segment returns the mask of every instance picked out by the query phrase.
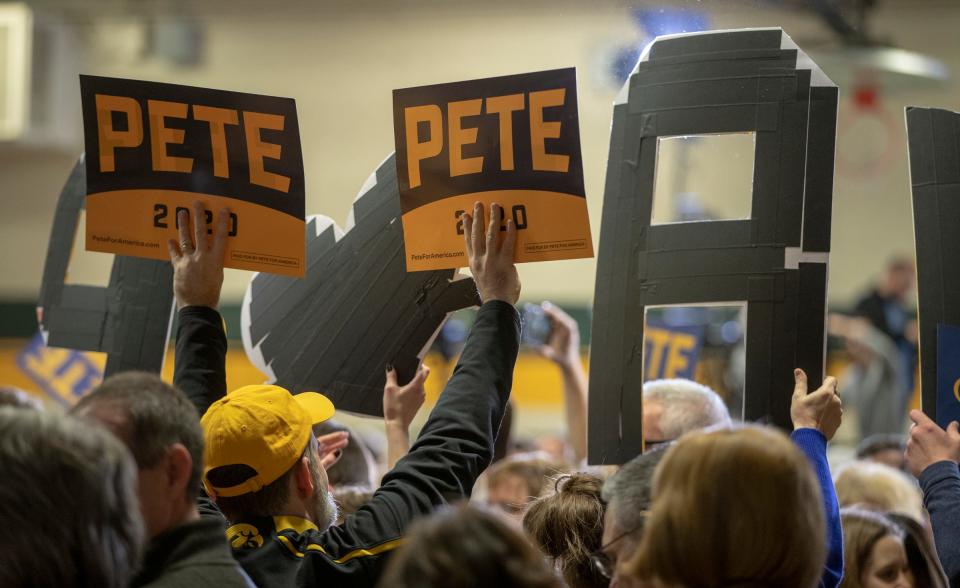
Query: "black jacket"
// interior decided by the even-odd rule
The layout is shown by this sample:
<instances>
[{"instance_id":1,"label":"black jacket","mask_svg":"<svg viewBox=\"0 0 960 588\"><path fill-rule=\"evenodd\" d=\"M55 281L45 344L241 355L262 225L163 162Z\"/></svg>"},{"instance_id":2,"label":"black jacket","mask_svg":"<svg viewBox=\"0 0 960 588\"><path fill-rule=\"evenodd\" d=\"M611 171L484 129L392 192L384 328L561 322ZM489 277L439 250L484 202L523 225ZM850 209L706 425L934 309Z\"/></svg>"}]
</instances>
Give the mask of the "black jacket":
<instances>
[{"instance_id":1,"label":"black jacket","mask_svg":"<svg viewBox=\"0 0 960 588\"><path fill-rule=\"evenodd\" d=\"M456 369L411 450L385 477L370 502L337 526L321 531L308 521L293 516L233 522L227 532L238 562L259 586L375 586L384 568L387 554L401 543L404 531L415 518L431 513L440 506L468 498L478 476L488 466L511 387L520 334L519 316L513 306L500 301L489 301L480 308ZM201 413L226 392L225 366L226 341L219 314L208 308L190 307L180 310L174 382L190 397ZM222 517L211 502L202 498L202 511L205 516Z\"/></svg>"},{"instance_id":2,"label":"black jacket","mask_svg":"<svg viewBox=\"0 0 960 588\"><path fill-rule=\"evenodd\" d=\"M130 585L136 588L250 588L254 585L243 571L239 569L224 538L225 526L223 520L201 519L180 526L159 535L150 542L139 572Z\"/></svg>"}]
</instances>

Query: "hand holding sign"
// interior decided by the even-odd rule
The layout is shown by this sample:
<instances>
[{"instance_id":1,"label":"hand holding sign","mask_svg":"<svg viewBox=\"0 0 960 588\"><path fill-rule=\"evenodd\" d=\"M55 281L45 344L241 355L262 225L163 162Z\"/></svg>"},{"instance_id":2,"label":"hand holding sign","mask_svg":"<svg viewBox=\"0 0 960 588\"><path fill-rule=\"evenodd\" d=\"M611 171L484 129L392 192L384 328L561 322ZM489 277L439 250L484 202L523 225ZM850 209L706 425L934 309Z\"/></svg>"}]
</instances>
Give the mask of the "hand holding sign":
<instances>
[{"instance_id":1,"label":"hand holding sign","mask_svg":"<svg viewBox=\"0 0 960 588\"><path fill-rule=\"evenodd\" d=\"M229 209L222 209L218 214L217 221L212 244L205 234L205 226L196 220L203 217L203 206L198 202L194 202L192 216L185 211L179 212L178 225L179 242L172 239L168 241L168 249L174 270L174 290L178 310L187 306L204 306L215 309L218 307L224 276L224 257L229 226Z\"/></svg>"},{"instance_id":2,"label":"hand holding sign","mask_svg":"<svg viewBox=\"0 0 960 588\"><path fill-rule=\"evenodd\" d=\"M501 238L497 229L503 219L503 209L495 203L491 205L491 217L489 223L485 223L484 206L478 201L474 208L474 216L465 213L463 217L465 231L464 238L470 267L482 301L499 300L515 305L519 297L521 285L517 271L513 261L513 255L516 242L516 227L512 219L507 221L505 237ZM488 227L484 233L484 224Z\"/></svg>"},{"instance_id":3,"label":"hand holding sign","mask_svg":"<svg viewBox=\"0 0 960 588\"><path fill-rule=\"evenodd\" d=\"M842 422L842 404L837 391L837 380L833 377L829 376L824 379L823 386L809 394L807 377L804 371L798 368L794 372L795 378L795 387L791 407L791 418L795 429L808 428L819 430L827 439L831 440Z\"/></svg>"},{"instance_id":4,"label":"hand holding sign","mask_svg":"<svg viewBox=\"0 0 960 588\"><path fill-rule=\"evenodd\" d=\"M949 461L956 462L960 461L960 424L955 421L950 423L946 431L939 427L936 423L920 410L912 410L909 418L913 421L905 455L908 466L912 474L918 478L927 467L941 461Z\"/></svg>"}]
</instances>

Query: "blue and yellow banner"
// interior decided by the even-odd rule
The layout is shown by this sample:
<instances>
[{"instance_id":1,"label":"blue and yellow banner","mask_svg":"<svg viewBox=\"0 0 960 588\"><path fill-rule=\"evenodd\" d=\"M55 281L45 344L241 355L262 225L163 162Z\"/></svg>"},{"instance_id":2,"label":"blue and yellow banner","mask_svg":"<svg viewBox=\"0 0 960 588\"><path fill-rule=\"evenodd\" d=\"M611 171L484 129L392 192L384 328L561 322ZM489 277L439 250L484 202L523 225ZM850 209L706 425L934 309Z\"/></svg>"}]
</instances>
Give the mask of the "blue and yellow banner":
<instances>
[{"instance_id":1,"label":"blue and yellow banner","mask_svg":"<svg viewBox=\"0 0 960 588\"><path fill-rule=\"evenodd\" d=\"M669 378L680 378L694 380L698 361L703 344L704 334L704 326L677 326L648 321L644 331L644 381Z\"/></svg>"},{"instance_id":2,"label":"blue and yellow banner","mask_svg":"<svg viewBox=\"0 0 960 588\"><path fill-rule=\"evenodd\" d=\"M937 388L936 421L944 430L953 421L960 421L960 327L938 323L937 330Z\"/></svg>"}]
</instances>

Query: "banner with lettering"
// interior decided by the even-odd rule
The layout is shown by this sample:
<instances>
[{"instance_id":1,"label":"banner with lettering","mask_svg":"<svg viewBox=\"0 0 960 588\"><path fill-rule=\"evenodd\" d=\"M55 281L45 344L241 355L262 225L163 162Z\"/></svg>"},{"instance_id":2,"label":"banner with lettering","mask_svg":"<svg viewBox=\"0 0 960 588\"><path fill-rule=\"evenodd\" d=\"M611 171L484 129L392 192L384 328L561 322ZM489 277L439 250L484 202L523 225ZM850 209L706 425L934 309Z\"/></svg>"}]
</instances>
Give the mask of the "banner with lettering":
<instances>
[{"instance_id":1,"label":"banner with lettering","mask_svg":"<svg viewBox=\"0 0 960 588\"><path fill-rule=\"evenodd\" d=\"M397 167L407 269L413 271L466 267L462 213L472 213L475 202L500 204L505 214L499 230L503 231L511 218L517 229L516 262L529 262L593 257L593 249L584 187L578 118L575 69L573 68L394 90L394 123Z\"/></svg>"},{"instance_id":2,"label":"banner with lettering","mask_svg":"<svg viewBox=\"0 0 960 588\"><path fill-rule=\"evenodd\" d=\"M305 272L304 177L296 107L292 99L142 81L80 75L86 154L86 249L152 259L168 259L167 239L177 240L178 212L190 214L195 200L203 203L208 236L219 208L231 210L225 266L301 277Z\"/></svg>"}]
</instances>

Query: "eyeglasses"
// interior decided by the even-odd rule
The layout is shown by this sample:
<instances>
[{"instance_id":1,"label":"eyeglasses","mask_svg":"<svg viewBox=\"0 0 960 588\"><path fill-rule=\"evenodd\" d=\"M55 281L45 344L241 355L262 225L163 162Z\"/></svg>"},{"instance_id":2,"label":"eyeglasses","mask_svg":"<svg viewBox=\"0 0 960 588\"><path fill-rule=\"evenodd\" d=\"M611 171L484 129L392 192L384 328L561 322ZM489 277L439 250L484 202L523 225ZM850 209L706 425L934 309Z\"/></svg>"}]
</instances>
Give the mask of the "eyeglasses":
<instances>
[{"instance_id":1,"label":"eyeglasses","mask_svg":"<svg viewBox=\"0 0 960 588\"><path fill-rule=\"evenodd\" d=\"M630 530L619 535L598 549L591 553L590 558L594 567L602 576L608 580L612 580L616 570L616 562L611 559L607 554L605 550L612 546L626 537L634 534L641 530L649 511L642 511L640 514L642 518L640 525Z\"/></svg>"}]
</instances>

